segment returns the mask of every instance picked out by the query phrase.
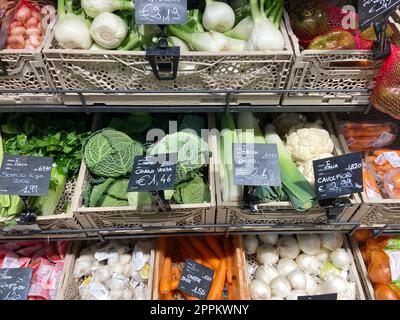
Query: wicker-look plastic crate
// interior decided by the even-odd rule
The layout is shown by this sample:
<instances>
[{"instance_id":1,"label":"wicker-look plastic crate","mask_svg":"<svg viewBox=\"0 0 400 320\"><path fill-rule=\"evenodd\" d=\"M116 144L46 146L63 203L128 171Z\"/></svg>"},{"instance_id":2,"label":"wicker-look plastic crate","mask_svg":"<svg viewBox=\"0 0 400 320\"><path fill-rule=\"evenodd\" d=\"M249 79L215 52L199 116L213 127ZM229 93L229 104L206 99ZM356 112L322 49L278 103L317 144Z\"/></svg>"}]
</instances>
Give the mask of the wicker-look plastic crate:
<instances>
[{"instance_id":1,"label":"wicker-look plastic crate","mask_svg":"<svg viewBox=\"0 0 400 320\"><path fill-rule=\"evenodd\" d=\"M159 212L158 207L147 207L137 210L130 207L83 207L82 193L90 175L84 163L82 164L77 182L77 195L72 206L74 216L84 228L112 228L136 227L139 229L143 227L172 227L164 230L157 229L157 232L173 233L179 230L181 226L191 226L190 231L214 232L213 227L207 228L196 227L197 225L214 224L215 220L216 203L215 196L215 165L215 153L213 152L209 158L208 171L208 175L209 187L211 199L209 203L176 205L175 203L171 205L171 210L166 212ZM208 124L209 128L213 128L215 123L213 115L208 115ZM208 143L210 151L214 150L213 143L213 135L210 134ZM152 231L136 230L134 231L124 231L124 233L147 233Z\"/></svg>"},{"instance_id":2,"label":"wicker-look plastic crate","mask_svg":"<svg viewBox=\"0 0 400 320\"><path fill-rule=\"evenodd\" d=\"M374 85L374 80L382 64L382 61L374 61L372 50L300 50L298 39L293 32L288 19L286 19L287 27L295 54L295 59L287 85L287 89L306 90L355 90L366 89L371 90ZM282 99L282 104L287 105L321 105L356 104L368 104L370 93L350 92L349 93L339 92L334 93L324 92L322 93L315 92L311 93L285 93Z\"/></svg>"},{"instance_id":3,"label":"wicker-look plastic crate","mask_svg":"<svg viewBox=\"0 0 400 320\"><path fill-rule=\"evenodd\" d=\"M73 215L72 208L72 203L74 202L76 181L71 181L66 183L62 197L57 207L54 215L39 215L36 222L40 229L45 230L70 229L80 229L81 227ZM6 222L7 218L0 218L0 229L6 228ZM65 212L65 205L68 200L71 204L69 212ZM16 220L19 221L19 219Z\"/></svg>"},{"instance_id":4,"label":"wicker-look plastic crate","mask_svg":"<svg viewBox=\"0 0 400 320\"><path fill-rule=\"evenodd\" d=\"M348 239L345 236L344 243L343 247L347 252L351 258L349 270L349 279L355 283L356 287L356 300L367 300L364 292L362 283L360 279L359 271L358 267L356 254L352 252L352 248L349 243ZM260 265L256 259L256 254L251 255L246 255L247 268L248 278L248 283L254 278L254 274L256 270Z\"/></svg>"},{"instance_id":5,"label":"wicker-look plastic crate","mask_svg":"<svg viewBox=\"0 0 400 320\"><path fill-rule=\"evenodd\" d=\"M362 204L353 217L351 221L359 222L363 225L368 226L380 226L390 224L400 224L400 199L390 199L372 200L368 199L365 193L361 193L362 200ZM396 120L374 109L367 114L349 113L332 114L332 120L341 145L341 149L345 154L350 152L347 146L345 139L340 131L339 122L343 120L356 121L366 121L371 120L388 121L392 121L396 122ZM400 148L400 137L397 131L397 140L387 148Z\"/></svg>"},{"instance_id":6,"label":"wicker-look plastic crate","mask_svg":"<svg viewBox=\"0 0 400 320\"><path fill-rule=\"evenodd\" d=\"M261 226L256 229L267 229L271 226L263 227L262 224L277 224L275 228L279 228L279 224L299 224L324 223L328 222L326 212L323 208L317 207L306 212L300 212L295 210L289 201L273 202L262 204L258 204L258 213L252 213L247 209L243 209L240 202L223 202L221 196L221 186L219 176L219 166L215 165L216 175L217 205L217 218L216 223L229 224L239 224L243 225L250 224L258 224ZM354 194L350 197L351 203L337 218L337 222L344 223L349 221L360 205L361 200L358 194ZM328 118L327 114L322 113L321 115L324 122L324 128L330 132L331 138L335 145L334 154L338 155L342 154L339 144L333 132L332 126ZM218 148L213 152L219 152Z\"/></svg>"},{"instance_id":7,"label":"wicker-look plastic crate","mask_svg":"<svg viewBox=\"0 0 400 320\"><path fill-rule=\"evenodd\" d=\"M75 241L70 243L70 244L65 260L64 268L62 274L59 284L57 294L57 300L80 300L79 287L81 284L81 280L73 278L73 271L76 259L79 257L80 251L84 248L88 241ZM154 268L155 262L155 251L153 248L151 251L150 264L148 284L148 289L147 300L151 299L153 279Z\"/></svg>"},{"instance_id":8,"label":"wicker-look plastic crate","mask_svg":"<svg viewBox=\"0 0 400 320\"><path fill-rule=\"evenodd\" d=\"M350 237L349 236L350 240L349 241L351 246L355 262L358 272L361 281L364 288L364 291L368 300L375 300L375 298L374 289L372 284L368 277L368 273L367 268L363 260L363 259L359 246L356 241L355 241Z\"/></svg>"},{"instance_id":9,"label":"wicker-look plastic crate","mask_svg":"<svg viewBox=\"0 0 400 320\"><path fill-rule=\"evenodd\" d=\"M0 76L0 90L47 90L55 88L50 75L45 65L41 52L45 43L45 39L39 49L35 50L22 50L8 49L0 50L0 59L7 72L6 76ZM39 93L0 93L0 104L56 104L61 103L61 98L59 94ZM44 39L48 38L51 33L52 25L50 25L45 35Z\"/></svg>"},{"instance_id":10,"label":"wicker-look plastic crate","mask_svg":"<svg viewBox=\"0 0 400 320\"><path fill-rule=\"evenodd\" d=\"M245 256L243 246L242 236L231 236L234 247L235 248L234 261L233 265L236 273L233 278L232 285L237 293L236 300L250 300L249 293L247 283L247 272ZM160 241L157 241L155 265L153 277L153 291L152 300L159 300L160 296L159 288L159 284L161 276L161 272L164 260L165 252L162 252L160 246ZM172 262L178 263L182 263L185 261L180 257L177 240L172 239Z\"/></svg>"},{"instance_id":11,"label":"wicker-look plastic crate","mask_svg":"<svg viewBox=\"0 0 400 320\"><path fill-rule=\"evenodd\" d=\"M130 52L79 50L67 50L58 48L53 34L50 36L43 51L47 65L57 87L67 90L82 89L113 90L138 90L144 92L135 94L103 94L85 93L84 97L88 105L97 104L113 105L117 104L130 105L152 105L156 101L161 101L165 105L185 105L189 104L226 105L226 94L198 93L185 93L185 90L243 90L284 89L286 84L293 58L293 52L285 26L282 21L281 30L285 40L285 49L281 51L253 52L190 52L181 54L177 78L175 81L160 81L155 78L144 51ZM281 93L244 93L231 95L230 104L246 103L279 105ZM75 94L64 94L63 101L66 105L82 104L79 96ZM166 93L148 94L145 90L162 90ZM175 93L167 93L173 90L181 92Z\"/></svg>"}]
</instances>

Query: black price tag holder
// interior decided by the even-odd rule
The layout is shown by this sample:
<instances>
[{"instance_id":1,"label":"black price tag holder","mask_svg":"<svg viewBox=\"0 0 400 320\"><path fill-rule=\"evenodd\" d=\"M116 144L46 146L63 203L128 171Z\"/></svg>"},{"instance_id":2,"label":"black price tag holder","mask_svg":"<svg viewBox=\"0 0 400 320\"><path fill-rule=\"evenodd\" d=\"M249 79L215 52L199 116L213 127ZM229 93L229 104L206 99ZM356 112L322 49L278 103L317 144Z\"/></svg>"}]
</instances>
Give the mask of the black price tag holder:
<instances>
[{"instance_id":1,"label":"black price tag holder","mask_svg":"<svg viewBox=\"0 0 400 320\"><path fill-rule=\"evenodd\" d=\"M307 296L298 296L297 300L337 300L337 293L332 293L330 294L313 295Z\"/></svg>"},{"instance_id":2,"label":"black price tag holder","mask_svg":"<svg viewBox=\"0 0 400 320\"><path fill-rule=\"evenodd\" d=\"M162 212L170 211L171 208L169 200L165 199L165 195L164 190L172 190L174 187L174 183L176 176L176 166L178 154L176 153L169 154L165 154L146 156L136 156L134 160L132 171L128 186L128 192L151 192L160 208ZM172 175L169 181L164 174L165 171L158 172L158 168L163 166L169 168L168 175ZM157 181L159 177L160 184L149 183L149 180L153 181L153 180ZM143 172L144 169L150 169L154 171L153 173Z\"/></svg>"},{"instance_id":3,"label":"black price tag holder","mask_svg":"<svg viewBox=\"0 0 400 320\"><path fill-rule=\"evenodd\" d=\"M7 70L4 63L1 59L0 57L0 76L7 76L8 74Z\"/></svg>"},{"instance_id":4,"label":"black price tag holder","mask_svg":"<svg viewBox=\"0 0 400 320\"><path fill-rule=\"evenodd\" d=\"M159 41L158 46L148 46L146 49L146 57L149 62L153 72L155 76L158 80L175 80L177 76L180 54L180 47L176 46L169 47L168 42L165 36L165 29L166 25L158 25L161 30L160 40Z\"/></svg>"},{"instance_id":5,"label":"black price tag holder","mask_svg":"<svg viewBox=\"0 0 400 320\"><path fill-rule=\"evenodd\" d=\"M377 41L373 41L373 46L374 58L377 59L383 59L387 57L391 54L391 44L390 40L387 36L387 21L382 22L384 23L379 22L375 22L373 25L375 32L377 36Z\"/></svg>"},{"instance_id":6,"label":"black price tag holder","mask_svg":"<svg viewBox=\"0 0 400 320\"><path fill-rule=\"evenodd\" d=\"M243 206L243 209L247 209L252 213L257 213L258 211L258 205L259 201L255 196L256 186L244 186Z\"/></svg>"},{"instance_id":7,"label":"black price tag holder","mask_svg":"<svg viewBox=\"0 0 400 320\"><path fill-rule=\"evenodd\" d=\"M47 195L50 182L50 178L53 159L49 157L38 157L22 156L4 155L0 170L2 177L6 180L0 182L1 187L0 194L7 195L19 195L24 205L24 208L20 215L17 225L6 227L3 230L7 232L24 231L39 231L40 229L37 224L37 212L29 205L28 196L42 196ZM14 176L9 178L8 176L11 172ZM37 174L36 181L33 174ZM23 181L15 181L20 178ZM33 186L32 184L37 184Z\"/></svg>"},{"instance_id":8,"label":"black price tag holder","mask_svg":"<svg viewBox=\"0 0 400 320\"><path fill-rule=\"evenodd\" d=\"M326 210L327 219L331 222L336 222L338 218L345 209L351 205L351 200L347 197L342 196L349 193L339 194L335 197L327 197L320 193L318 189L320 187L316 180L315 185L318 202L322 209ZM355 153L342 156L333 157L314 161L314 174L317 179L319 175L318 165L329 159L333 160L337 158L348 158L349 160L344 160L347 165L346 161L355 162L353 161L358 161L361 163L361 153ZM360 190L354 190L355 193ZM338 164L333 161L334 165ZM361 174L361 180L362 178L362 172ZM343 167L343 165L340 166Z\"/></svg>"}]
</instances>

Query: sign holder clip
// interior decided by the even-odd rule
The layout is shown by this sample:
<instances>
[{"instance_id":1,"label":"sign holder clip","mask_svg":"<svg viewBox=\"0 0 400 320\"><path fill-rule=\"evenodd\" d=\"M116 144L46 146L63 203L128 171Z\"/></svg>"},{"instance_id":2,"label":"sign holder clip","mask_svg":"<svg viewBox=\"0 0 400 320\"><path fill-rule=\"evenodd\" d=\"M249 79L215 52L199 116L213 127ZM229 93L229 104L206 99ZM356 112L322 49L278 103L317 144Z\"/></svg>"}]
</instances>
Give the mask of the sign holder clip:
<instances>
[{"instance_id":1,"label":"sign holder clip","mask_svg":"<svg viewBox=\"0 0 400 320\"><path fill-rule=\"evenodd\" d=\"M24 206L25 210L20 214L20 219L18 224L21 225L27 225L36 224L37 215L36 211L31 208L29 204L28 197L26 196L22 196L21 198L24 204Z\"/></svg>"},{"instance_id":2,"label":"sign holder clip","mask_svg":"<svg viewBox=\"0 0 400 320\"><path fill-rule=\"evenodd\" d=\"M258 211L258 202L255 196L256 186L245 186L244 195L244 206L242 206L246 209L248 209L252 212L250 213L257 213Z\"/></svg>"},{"instance_id":3,"label":"sign holder clip","mask_svg":"<svg viewBox=\"0 0 400 320\"><path fill-rule=\"evenodd\" d=\"M171 209L170 205L169 200L166 200L164 196L164 191L155 191L151 193L156 199L157 202L163 212L170 211Z\"/></svg>"},{"instance_id":4,"label":"sign holder clip","mask_svg":"<svg viewBox=\"0 0 400 320\"><path fill-rule=\"evenodd\" d=\"M383 59L390 55L391 51L390 40L387 36L387 21L386 21L382 23L380 22L376 22L373 24L375 33L377 36L377 41L374 41L373 46L374 55L375 59Z\"/></svg>"},{"instance_id":5,"label":"sign holder clip","mask_svg":"<svg viewBox=\"0 0 400 320\"><path fill-rule=\"evenodd\" d=\"M8 73L3 61L2 61L0 57L0 76L7 76L8 74Z\"/></svg>"},{"instance_id":6,"label":"sign holder clip","mask_svg":"<svg viewBox=\"0 0 400 320\"><path fill-rule=\"evenodd\" d=\"M165 29L166 25L159 25L161 30L161 34L158 46L151 46L147 47L146 52L146 57L149 62L153 72L155 76L158 80L175 80L177 76L178 67L179 63L180 51L180 47L176 46L169 47L167 39L165 37Z\"/></svg>"},{"instance_id":7,"label":"sign holder clip","mask_svg":"<svg viewBox=\"0 0 400 320\"><path fill-rule=\"evenodd\" d=\"M342 197L340 198L331 198L327 199L319 200L319 203L322 208L326 210L327 217L328 221L332 222L336 222L338 218L338 217L344 210L346 208L350 205L351 205L351 201L346 197Z\"/></svg>"}]
</instances>

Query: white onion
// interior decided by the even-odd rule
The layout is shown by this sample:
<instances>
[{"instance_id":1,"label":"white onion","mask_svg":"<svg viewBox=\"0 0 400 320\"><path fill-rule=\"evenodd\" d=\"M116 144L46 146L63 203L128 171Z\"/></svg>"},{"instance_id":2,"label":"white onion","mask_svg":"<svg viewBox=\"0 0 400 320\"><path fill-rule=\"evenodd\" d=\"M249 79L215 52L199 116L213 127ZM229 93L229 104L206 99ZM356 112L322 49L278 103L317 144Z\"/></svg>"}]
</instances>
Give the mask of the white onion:
<instances>
[{"instance_id":1,"label":"white onion","mask_svg":"<svg viewBox=\"0 0 400 320\"><path fill-rule=\"evenodd\" d=\"M285 299L275 296L274 296L269 299L270 300L283 300Z\"/></svg>"},{"instance_id":2,"label":"white onion","mask_svg":"<svg viewBox=\"0 0 400 320\"><path fill-rule=\"evenodd\" d=\"M300 249L305 253L311 255L315 255L320 251L321 245L321 241L318 235L314 234L309 234L311 235L297 235L297 238Z\"/></svg>"},{"instance_id":3,"label":"white onion","mask_svg":"<svg viewBox=\"0 0 400 320\"><path fill-rule=\"evenodd\" d=\"M259 244L258 239L254 236L245 236L243 240L243 243L245 251L248 254L255 254L257 251Z\"/></svg>"},{"instance_id":4,"label":"white onion","mask_svg":"<svg viewBox=\"0 0 400 320\"><path fill-rule=\"evenodd\" d=\"M327 249L323 247L322 247L319 252L315 255L316 257L322 264L326 263L329 259L330 251Z\"/></svg>"},{"instance_id":5,"label":"white onion","mask_svg":"<svg viewBox=\"0 0 400 320\"><path fill-rule=\"evenodd\" d=\"M274 245L278 242L279 238L279 235L277 234L271 234L267 233L269 234L259 234L258 237L263 243L267 244Z\"/></svg>"},{"instance_id":6,"label":"white onion","mask_svg":"<svg viewBox=\"0 0 400 320\"><path fill-rule=\"evenodd\" d=\"M287 258L294 259L299 255L300 251L297 241L294 237L290 236L284 236L279 239L279 240L277 244L277 249L280 257L283 258Z\"/></svg>"},{"instance_id":7,"label":"white onion","mask_svg":"<svg viewBox=\"0 0 400 320\"><path fill-rule=\"evenodd\" d=\"M272 245L268 244L264 244L260 246L259 246L257 250L257 253L256 258L259 263L266 265L273 265L277 263L279 259L279 256L277 250Z\"/></svg>"},{"instance_id":8,"label":"white onion","mask_svg":"<svg viewBox=\"0 0 400 320\"><path fill-rule=\"evenodd\" d=\"M272 297L271 296L271 291L268 285L263 281L259 279L255 279L250 282L249 289L251 299L256 300L267 300Z\"/></svg>"},{"instance_id":9,"label":"white onion","mask_svg":"<svg viewBox=\"0 0 400 320\"><path fill-rule=\"evenodd\" d=\"M299 270L294 270L287 275L287 278L291 285L293 289L305 289L306 285L306 276L304 272Z\"/></svg>"},{"instance_id":10,"label":"white onion","mask_svg":"<svg viewBox=\"0 0 400 320\"><path fill-rule=\"evenodd\" d=\"M284 258L280 259L277 265L277 270L281 276L285 277L290 273L298 268L298 267L296 263L293 259L287 258Z\"/></svg>"},{"instance_id":11,"label":"white onion","mask_svg":"<svg viewBox=\"0 0 400 320\"><path fill-rule=\"evenodd\" d=\"M298 297L301 296L305 296L306 294L307 293L302 290L293 290L286 298L286 300L298 300Z\"/></svg>"},{"instance_id":12,"label":"white onion","mask_svg":"<svg viewBox=\"0 0 400 320\"><path fill-rule=\"evenodd\" d=\"M275 267L266 265L264 266L262 266L258 267L255 273L255 278L263 280L266 284L268 284L275 278L279 276L279 274Z\"/></svg>"},{"instance_id":13,"label":"white onion","mask_svg":"<svg viewBox=\"0 0 400 320\"><path fill-rule=\"evenodd\" d=\"M310 295L314 295L316 294L318 290L318 286L317 282L314 278L313 276L306 274L306 285L305 289L306 293Z\"/></svg>"},{"instance_id":14,"label":"white onion","mask_svg":"<svg viewBox=\"0 0 400 320\"><path fill-rule=\"evenodd\" d=\"M322 289L323 293L327 294L332 293L336 293L338 294L338 298L343 299L347 294L348 289L348 285L347 281L342 278L341 276L336 275L332 275L328 277L328 278L322 285Z\"/></svg>"},{"instance_id":15,"label":"white onion","mask_svg":"<svg viewBox=\"0 0 400 320\"><path fill-rule=\"evenodd\" d=\"M270 287L273 295L282 298L286 298L290 293L292 288L289 282L285 277L281 276L279 276L272 280L270 284Z\"/></svg>"},{"instance_id":16,"label":"white onion","mask_svg":"<svg viewBox=\"0 0 400 320\"><path fill-rule=\"evenodd\" d=\"M347 270L350 264L350 257L346 250L341 248L331 251L330 258L333 264L337 267L341 269Z\"/></svg>"},{"instance_id":17,"label":"white onion","mask_svg":"<svg viewBox=\"0 0 400 320\"><path fill-rule=\"evenodd\" d=\"M325 281L326 280L332 275L340 275L340 269L339 269L330 262L329 262L324 263L324 264L320 270L320 272L319 277L323 280Z\"/></svg>"},{"instance_id":18,"label":"white onion","mask_svg":"<svg viewBox=\"0 0 400 320\"><path fill-rule=\"evenodd\" d=\"M339 233L328 233L324 234L320 234L320 238L322 242L322 246L327 249L332 251L338 248L341 248L343 244L343 236Z\"/></svg>"},{"instance_id":19,"label":"white onion","mask_svg":"<svg viewBox=\"0 0 400 320\"><path fill-rule=\"evenodd\" d=\"M318 275L320 273L320 269L322 265L315 256L313 256L305 254L301 254L296 258L296 262L298 266L298 268L306 273L314 275Z\"/></svg>"}]
</instances>

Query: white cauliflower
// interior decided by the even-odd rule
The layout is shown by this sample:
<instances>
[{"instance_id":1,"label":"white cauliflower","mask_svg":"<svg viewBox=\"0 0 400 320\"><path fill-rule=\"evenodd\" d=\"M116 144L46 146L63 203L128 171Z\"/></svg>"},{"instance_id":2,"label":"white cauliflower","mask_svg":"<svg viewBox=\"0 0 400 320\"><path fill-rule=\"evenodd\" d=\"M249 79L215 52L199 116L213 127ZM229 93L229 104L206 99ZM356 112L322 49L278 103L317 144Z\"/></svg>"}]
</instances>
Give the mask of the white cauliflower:
<instances>
[{"instance_id":1,"label":"white cauliflower","mask_svg":"<svg viewBox=\"0 0 400 320\"><path fill-rule=\"evenodd\" d=\"M313 159L317 157L321 154L328 153L332 153L334 148L334 144L330 137L329 132L323 129L317 128L302 128L304 129L299 129L291 133L287 136L286 143L286 148L289 153L294 161L299 162L305 162Z\"/></svg>"},{"instance_id":2,"label":"white cauliflower","mask_svg":"<svg viewBox=\"0 0 400 320\"><path fill-rule=\"evenodd\" d=\"M323 124L322 120L317 120L314 122L300 122L293 126L292 126L288 132L288 136L289 135L296 131L300 129L313 128L317 128L321 129L323 128Z\"/></svg>"},{"instance_id":3,"label":"white cauliflower","mask_svg":"<svg viewBox=\"0 0 400 320\"><path fill-rule=\"evenodd\" d=\"M316 160L332 157L333 157L333 155L328 153L323 153L325 154L321 154L314 158L305 162L304 162L298 166L298 168L299 170L310 183L310 184L314 185L315 181L313 167L313 161Z\"/></svg>"}]
</instances>

